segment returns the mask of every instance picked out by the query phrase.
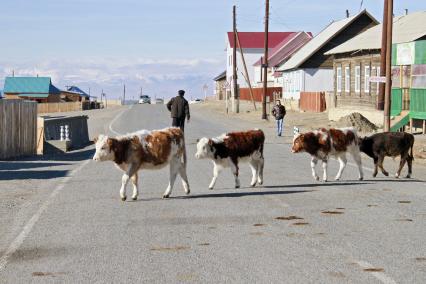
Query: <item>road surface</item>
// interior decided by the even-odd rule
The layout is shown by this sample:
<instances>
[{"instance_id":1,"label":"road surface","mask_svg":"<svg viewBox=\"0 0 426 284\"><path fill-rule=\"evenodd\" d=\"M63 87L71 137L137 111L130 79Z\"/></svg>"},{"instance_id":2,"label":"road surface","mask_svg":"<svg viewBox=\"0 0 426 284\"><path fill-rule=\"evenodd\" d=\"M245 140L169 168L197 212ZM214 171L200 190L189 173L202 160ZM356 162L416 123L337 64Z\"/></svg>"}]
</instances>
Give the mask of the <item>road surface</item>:
<instances>
[{"instance_id":1,"label":"road surface","mask_svg":"<svg viewBox=\"0 0 426 284\"><path fill-rule=\"evenodd\" d=\"M222 173L214 190L207 190L212 174L211 161L194 159L196 139L205 136L215 136L230 130L248 129L254 125L203 111L197 107L192 108L192 120L187 126L188 172L192 195L186 197L179 178L169 200L160 199L168 183L168 169L140 172L140 200L123 202L118 198L122 174L109 162L99 163L90 160L93 147L74 154L66 161L43 161L40 172L48 166L48 177L36 175L20 182L23 187L39 177L39 186L30 198L31 202L18 210L8 209L4 201L0 201L3 227L0 237L0 283L56 282L79 283L328 283L424 283L426 278L426 197L425 168L414 167L414 179L371 178L371 161L364 160L366 181L357 182L357 171L353 164L348 165L340 182L321 183L312 180L308 154L292 154L287 140L272 136L272 129L267 130L267 144L265 148L265 181L263 187L249 188L251 172L247 164L241 167L241 189L233 189L233 176L229 170ZM100 129L106 129L109 134L122 134L141 129L156 129L168 126L171 121L163 105L135 105L114 113L110 119L105 119ZM7 188L5 169L0 170L0 185L16 198L26 197L20 186ZM9 163L8 173L20 178L19 162ZM338 164L334 160L329 167L330 177L337 172ZM394 172L396 163L388 159L385 166Z\"/></svg>"}]
</instances>

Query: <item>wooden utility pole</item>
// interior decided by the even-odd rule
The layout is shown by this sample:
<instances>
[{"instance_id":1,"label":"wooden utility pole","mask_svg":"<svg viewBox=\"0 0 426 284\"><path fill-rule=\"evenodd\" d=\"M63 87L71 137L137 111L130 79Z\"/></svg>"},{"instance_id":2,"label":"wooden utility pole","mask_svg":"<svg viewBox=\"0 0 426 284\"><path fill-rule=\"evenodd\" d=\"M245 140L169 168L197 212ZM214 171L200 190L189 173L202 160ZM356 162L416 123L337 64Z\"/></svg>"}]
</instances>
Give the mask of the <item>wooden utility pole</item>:
<instances>
[{"instance_id":1,"label":"wooden utility pole","mask_svg":"<svg viewBox=\"0 0 426 284\"><path fill-rule=\"evenodd\" d=\"M239 102L238 89L238 85L237 80L238 82L237 71L237 37L236 16L236 7L234 4L233 9L233 39L234 44L233 51L233 110L235 113L239 113Z\"/></svg>"},{"instance_id":2,"label":"wooden utility pole","mask_svg":"<svg viewBox=\"0 0 426 284\"><path fill-rule=\"evenodd\" d=\"M384 0L384 11L383 16L382 33L381 58L380 70L380 74L376 74L382 77L386 76L386 60L387 40L387 36L386 38L387 33L388 13L387 14L388 8L388 0ZM385 86L383 83L379 83L379 92L378 96L377 109L380 110L384 110L385 92Z\"/></svg>"},{"instance_id":3,"label":"wooden utility pole","mask_svg":"<svg viewBox=\"0 0 426 284\"><path fill-rule=\"evenodd\" d=\"M269 47L268 45L269 25L269 0L266 0L265 15L265 44L263 64L262 64L264 80L263 81L263 86L262 107L262 119L267 119L266 106L267 85L268 67L268 51Z\"/></svg>"},{"instance_id":4,"label":"wooden utility pole","mask_svg":"<svg viewBox=\"0 0 426 284\"><path fill-rule=\"evenodd\" d=\"M125 101L126 91L126 87L124 83L123 90L123 100L122 104L125 105Z\"/></svg>"},{"instance_id":5,"label":"wooden utility pole","mask_svg":"<svg viewBox=\"0 0 426 284\"><path fill-rule=\"evenodd\" d=\"M254 108L254 110L257 110L252 88L249 75L247 69L242 46L241 46L238 34L238 30L236 33L238 46L240 50L241 57L244 69L245 75L246 76L244 76L249 87L250 94L251 98Z\"/></svg>"},{"instance_id":6,"label":"wooden utility pole","mask_svg":"<svg viewBox=\"0 0 426 284\"><path fill-rule=\"evenodd\" d=\"M387 13L387 25L386 40L387 44L386 48L386 80L385 91L384 114L384 132L390 131L390 120L391 98L392 83L391 72L392 48L392 41L393 19L393 0L388 0Z\"/></svg>"}]
</instances>

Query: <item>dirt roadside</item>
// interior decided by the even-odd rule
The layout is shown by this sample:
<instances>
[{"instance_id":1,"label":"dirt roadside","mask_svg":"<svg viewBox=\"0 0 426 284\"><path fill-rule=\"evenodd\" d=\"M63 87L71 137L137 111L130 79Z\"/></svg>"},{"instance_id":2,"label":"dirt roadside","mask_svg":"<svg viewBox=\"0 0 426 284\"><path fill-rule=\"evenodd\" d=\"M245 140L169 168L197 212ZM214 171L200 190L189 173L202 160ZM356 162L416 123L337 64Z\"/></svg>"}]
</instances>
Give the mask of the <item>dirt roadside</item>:
<instances>
[{"instance_id":1,"label":"dirt roadside","mask_svg":"<svg viewBox=\"0 0 426 284\"><path fill-rule=\"evenodd\" d=\"M240 101L240 114L230 113L232 112L226 113L226 105L224 101L208 101L196 107L202 109L206 112L213 112L225 115L230 119L237 119L252 123L254 127L259 127L273 134L275 130L275 121L270 114L270 108L273 105L267 107L267 111L269 120L261 120L261 104L257 102L257 110L254 110L253 103L246 101ZM329 121L327 113L315 113L287 110L287 114L285 118L284 135L284 141L291 144L293 135L293 127L295 126L299 128L301 132L308 131L324 127L342 127L341 122ZM415 134L414 156L416 163L426 164L426 135ZM373 133L361 132L361 136L371 135Z\"/></svg>"}]
</instances>

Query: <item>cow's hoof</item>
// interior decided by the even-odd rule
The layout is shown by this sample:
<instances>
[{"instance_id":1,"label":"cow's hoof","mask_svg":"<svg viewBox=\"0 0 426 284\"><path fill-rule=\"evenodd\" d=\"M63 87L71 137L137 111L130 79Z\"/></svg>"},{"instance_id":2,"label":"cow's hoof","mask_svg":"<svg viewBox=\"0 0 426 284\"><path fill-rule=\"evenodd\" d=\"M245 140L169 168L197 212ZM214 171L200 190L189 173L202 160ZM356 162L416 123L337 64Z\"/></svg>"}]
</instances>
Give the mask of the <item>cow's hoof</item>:
<instances>
[{"instance_id":1,"label":"cow's hoof","mask_svg":"<svg viewBox=\"0 0 426 284\"><path fill-rule=\"evenodd\" d=\"M263 185L263 181L258 181L258 183L259 185Z\"/></svg>"},{"instance_id":2,"label":"cow's hoof","mask_svg":"<svg viewBox=\"0 0 426 284\"><path fill-rule=\"evenodd\" d=\"M125 196L126 197L121 197L122 202L123 201L126 201L127 197Z\"/></svg>"},{"instance_id":3,"label":"cow's hoof","mask_svg":"<svg viewBox=\"0 0 426 284\"><path fill-rule=\"evenodd\" d=\"M256 185L256 183L250 185L251 187L255 187Z\"/></svg>"},{"instance_id":4,"label":"cow's hoof","mask_svg":"<svg viewBox=\"0 0 426 284\"><path fill-rule=\"evenodd\" d=\"M409 174L405 177L408 179L412 178L411 177L411 175Z\"/></svg>"},{"instance_id":5,"label":"cow's hoof","mask_svg":"<svg viewBox=\"0 0 426 284\"><path fill-rule=\"evenodd\" d=\"M187 194L185 195L189 195L191 191L189 190L185 192Z\"/></svg>"},{"instance_id":6,"label":"cow's hoof","mask_svg":"<svg viewBox=\"0 0 426 284\"><path fill-rule=\"evenodd\" d=\"M364 178L363 177L359 177L358 181L359 179L359 181L363 181Z\"/></svg>"},{"instance_id":7,"label":"cow's hoof","mask_svg":"<svg viewBox=\"0 0 426 284\"><path fill-rule=\"evenodd\" d=\"M383 172L384 175L388 177L389 175L389 173L387 172Z\"/></svg>"},{"instance_id":8,"label":"cow's hoof","mask_svg":"<svg viewBox=\"0 0 426 284\"><path fill-rule=\"evenodd\" d=\"M165 199L169 198L169 195L163 195L163 199Z\"/></svg>"},{"instance_id":9,"label":"cow's hoof","mask_svg":"<svg viewBox=\"0 0 426 284\"><path fill-rule=\"evenodd\" d=\"M236 189L240 188L240 185L236 185L235 187Z\"/></svg>"},{"instance_id":10,"label":"cow's hoof","mask_svg":"<svg viewBox=\"0 0 426 284\"><path fill-rule=\"evenodd\" d=\"M132 200L135 201L137 200L137 197L132 197Z\"/></svg>"},{"instance_id":11,"label":"cow's hoof","mask_svg":"<svg viewBox=\"0 0 426 284\"><path fill-rule=\"evenodd\" d=\"M210 187L207 189L212 190L213 190L213 187Z\"/></svg>"},{"instance_id":12,"label":"cow's hoof","mask_svg":"<svg viewBox=\"0 0 426 284\"><path fill-rule=\"evenodd\" d=\"M317 182L318 181L320 180L319 176L314 176L314 178Z\"/></svg>"},{"instance_id":13,"label":"cow's hoof","mask_svg":"<svg viewBox=\"0 0 426 284\"><path fill-rule=\"evenodd\" d=\"M400 176L397 174L395 176L396 179L399 179Z\"/></svg>"},{"instance_id":14,"label":"cow's hoof","mask_svg":"<svg viewBox=\"0 0 426 284\"><path fill-rule=\"evenodd\" d=\"M329 181L327 179L323 179L322 182L325 183Z\"/></svg>"}]
</instances>

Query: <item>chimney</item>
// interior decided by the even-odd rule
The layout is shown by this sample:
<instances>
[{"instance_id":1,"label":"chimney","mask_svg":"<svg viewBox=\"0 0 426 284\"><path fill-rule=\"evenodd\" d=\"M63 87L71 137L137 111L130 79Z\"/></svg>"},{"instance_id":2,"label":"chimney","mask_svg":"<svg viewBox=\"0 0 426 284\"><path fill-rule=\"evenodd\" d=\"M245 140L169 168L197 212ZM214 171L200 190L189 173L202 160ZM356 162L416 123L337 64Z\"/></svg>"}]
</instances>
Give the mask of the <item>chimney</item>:
<instances>
[{"instance_id":1,"label":"chimney","mask_svg":"<svg viewBox=\"0 0 426 284\"><path fill-rule=\"evenodd\" d=\"M405 15L408 15L408 9L404 9L405 11Z\"/></svg>"},{"instance_id":2,"label":"chimney","mask_svg":"<svg viewBox=\"0 0 426 284\"><path fill-rule=\"evenodd\" d=\"M346 10L346 18L349 18L350 16L349 10Z\"/></svg>"}]
</instances>

